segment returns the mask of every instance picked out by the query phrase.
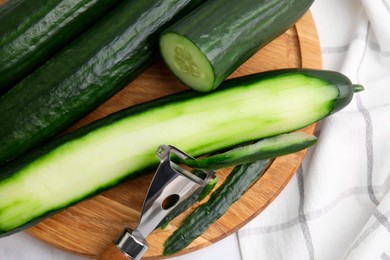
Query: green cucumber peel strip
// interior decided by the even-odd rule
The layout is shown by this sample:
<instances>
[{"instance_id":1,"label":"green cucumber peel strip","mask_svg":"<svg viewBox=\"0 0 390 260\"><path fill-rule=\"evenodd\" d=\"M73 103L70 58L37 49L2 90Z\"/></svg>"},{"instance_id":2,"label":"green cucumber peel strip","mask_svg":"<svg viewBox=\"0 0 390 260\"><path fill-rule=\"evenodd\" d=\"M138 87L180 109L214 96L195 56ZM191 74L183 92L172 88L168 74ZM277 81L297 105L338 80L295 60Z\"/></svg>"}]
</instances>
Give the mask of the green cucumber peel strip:
<instances>
[{"instance_id":1,"label":"green cucumber peel strip","mask_svg":"<svg viewBox=\"0 0 390 260\"><path fill-rule=\"evenodd\" d=\"M255 143L239 147L226 152L202 158L196 160L175 158L174 160L193 168L214 170L238 165L246 163L251 163L259 160L277 157L299 151L311 146L317 142L317 138L313 135L302 132L294 132L263 139Z\"/></svg>"},{"instance_id":2,"label":"green cucumber peel strip","mask_svg":"<svg viewBox=\"0 0 390 260\"><path fill-rule=\"evenodd\" d=\"M201 205L191 214L187 217L179 228L165 241L163 255L171 255L183 249L191 243L195 239L205 232L207 228L220 218L230 207L237 200L265 173L273 160L271 159L266 159L247 164L240 165L234 168L226 179L217 190L214 191L207 202Z\"/></svg>"},{"instance_id":3,"label":"green cucumber peel strip","mask_svg":"<svg viewBox=\"0 0 390 260\"><path fill-rule=\"evenodd\" d=\"M214 188L216 185L219 179L217 175L214 179L213 179L207 184L199 195L197 199L198 202L201 201L207 197Z\"/></svg>"}]
</instances>

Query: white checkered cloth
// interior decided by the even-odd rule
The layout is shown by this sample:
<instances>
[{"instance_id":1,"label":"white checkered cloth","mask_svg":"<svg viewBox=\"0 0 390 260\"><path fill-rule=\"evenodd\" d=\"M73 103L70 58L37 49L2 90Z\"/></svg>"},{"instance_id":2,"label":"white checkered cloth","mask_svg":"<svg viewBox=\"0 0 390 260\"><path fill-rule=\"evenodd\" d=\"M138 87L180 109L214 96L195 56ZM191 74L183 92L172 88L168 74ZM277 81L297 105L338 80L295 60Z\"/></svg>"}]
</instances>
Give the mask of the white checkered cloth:
<instances>
[{"instance_id":1,"label":"white checkered cloth","mask_svg":"<svg viewBox=\"0 0 390 260\"><path fill-rule=\"evenodd\" d=\"M309 155L285 189L269 207L255 219L238 232L241 253L244 260L261 259L390 259L390 95L390 0L316 0L312 10L319 34L325 69L335 70L344 73L355 83L359 83L365 86L366 90L357 94L348 107L323 121L318 128L319 143L311 149Z\"/></svg>"}]
</instances>

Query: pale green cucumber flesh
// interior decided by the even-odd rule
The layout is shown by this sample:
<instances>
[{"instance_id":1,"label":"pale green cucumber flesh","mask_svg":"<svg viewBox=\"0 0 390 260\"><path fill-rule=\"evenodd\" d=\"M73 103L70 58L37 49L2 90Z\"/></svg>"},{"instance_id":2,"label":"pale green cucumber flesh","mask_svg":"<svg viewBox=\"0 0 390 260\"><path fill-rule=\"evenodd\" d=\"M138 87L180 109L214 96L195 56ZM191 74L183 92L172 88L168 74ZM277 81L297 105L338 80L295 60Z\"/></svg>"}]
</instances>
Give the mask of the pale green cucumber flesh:
<instances>
[{"instance_id":1,"label":"pale green cucumber flesh","mask_svg":"<svg viewBox=\"0 0 390 260\"><path fill-rule=\"evenodd\" d=\"M0 233L10 231L49 212L68 205L116 183L126 177L154 166L159 162L154 152L160 144L172 144L192 155L196 156L224 149L242 143L295 130L308 125L330 114L339 93L337 88L322 80L300 74L288 74L255 82L248 85L244 84L203 95L197 95L192 98L182 100L145 110L94 130L87 134L58 146L20 169L12 175L0 181Z\"/></svg>"},{"instance_id":2,"label":"pale green cucumber flesh","mask_svg":"<svg viewBox=\"0 0 390 260\"><path fill-rule=\"evenodd\" d=\"M208 59L198 47L187 38L175 33L164 33L160 39L160 48L161 54L168 66L172 71L183 83L200 92L206 92L211 90L210 87L214 85L214 71Z\"/></svg>"}]
</instances>

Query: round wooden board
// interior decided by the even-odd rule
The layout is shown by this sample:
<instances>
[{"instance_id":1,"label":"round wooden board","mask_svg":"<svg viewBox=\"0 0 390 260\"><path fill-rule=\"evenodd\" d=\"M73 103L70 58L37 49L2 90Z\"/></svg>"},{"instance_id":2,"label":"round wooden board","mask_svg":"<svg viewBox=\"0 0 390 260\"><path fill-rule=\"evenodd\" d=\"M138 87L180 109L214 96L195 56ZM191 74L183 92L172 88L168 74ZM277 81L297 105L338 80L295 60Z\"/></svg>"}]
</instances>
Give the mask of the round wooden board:
<instances>
[{"instance_id":1,"label":"round wooden board","mask_svg":"<svg viewBox=\"0 0 390 260\"><path fill-rule=\"evenodd\" d=\"M151 173L143 177L128 181L87 201L82 202L47 219L27 230L29 234L54 246L72 253L88 257L95 258L117 237L126 226L135 227L141 210L143 200L152 177ZM285 186L293 175L303 159L305 151L297 153L275 159L271 166L259 181L237 202L230 208L228 212L213 225L200 237L179 254L184 254L207 246L225 237L234 232L256 216L276 197ZM291 67L321 68L321 54L317 35L314 23L309 11L298 23L281 36L269 44L234 72L231 77L235 77L268 70ZM70 131L120 109L165 95L187 89L178 82L166 68L162 61L158 61L124 89L88 116L73 126ZM151 246L143 259L150 259L161 258L162 246L165 240L180 223L189 210L170 224L166 230L156 230L147 239ZM229 172L227 169L217 172L221 183ZM302 130L310 133L314 132L316 126L312 125Z\"/></svg>"}]
</instances>

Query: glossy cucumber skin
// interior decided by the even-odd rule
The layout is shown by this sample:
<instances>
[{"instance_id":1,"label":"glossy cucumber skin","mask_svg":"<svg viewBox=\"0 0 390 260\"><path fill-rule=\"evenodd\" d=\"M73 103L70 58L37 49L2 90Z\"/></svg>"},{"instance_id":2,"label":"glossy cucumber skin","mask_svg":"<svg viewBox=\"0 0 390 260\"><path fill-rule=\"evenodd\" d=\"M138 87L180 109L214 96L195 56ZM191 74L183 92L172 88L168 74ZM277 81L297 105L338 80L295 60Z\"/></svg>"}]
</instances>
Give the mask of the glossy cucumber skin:
<instances>
[{"instance_id":1,"label":"glossy cucumber skin","mask_svg":"<svg viewBox=\"0 0 390 260\"><path fill-rule=\"evenodd\" d=\"M0 8L0 93L4 92L12 86L30 73L43 63L57 51L63 47L98 20L120 1L116 0L11 0Z\"/></svg>"},{"instance_id":2,"label":"glossy cucumber skin","mask_svg":"<svg viewBox=\"0 0 390 260\"><path fill-rule=\"evenodd\" d=\"M352 86L348 78L336 72L301 69L284 70L268 72L227 81L218 90L208 94L204 94L188 91L165 97L129 108L103 118L75 131L60 137L0 168L0 193L5 201L5 205L0 201L0 236L6 236L28 227L54 212L78 202L109 188L126 179L135 177L155 167L158 161L154 151L162 142L173 144L194 156L215 152L242 143L295 130L303 127L321 119L326 116L341 109L348 104L353 95ZM81 182L76 189L80 194L68 200L49 207L41 214L19 226L11 229L1 227L6 222L1 215L14 212L13 207L22 205L18 199L18 205L11 204L19 193L9 186L10 183L31 183L31 178L37 174L41 175L43 170L49 165L55 165L56 169L53 173L59 186L67 183L66 178L70 173L66 167L82 164L79 169L73 169L78 175L77 179ZM325 108L318 117L287 127L284 120L276 122L278 126L270 132L266 129L276 123L271 121L253 121L250 115L263 116L260 112L263 105L267 100L260 100L252 94L261 94L266 87L266 92L275 93L271 96L276 103L285 92L278 92L279 87L284 90L285 83L298 79L303 85L315 79L316 84L307 86L311 89L318 89L317 97L324 94L323 88L332 90L335 95L332 99L320 104L314 103L307 113L311 113L312 109L317 110L317 106ZM83 185L89 184L96 175L94 167L90 177L84 177L88 169L100 161L113 167L103 171L105 176L110 178L100 182L91 188L84 188ZM117 156L121 156L120 161L139 161L144 158L141 167L117 173L115 169ZM139 122L147 118L145 129L142 140L132 133L133 124ZM237 107L232 106L232 102L244 98L239 104L245 109L250 102L249 114L235 114ZM115 155L114 162L104 159L112 152L118 151L122 143L126 144L127 151ZM92 164L88 161L84 164L85 156L97 149L105 155L91 158ZM196 120L200 114L206 117L207 122L205 130ZM233 116L250 125L245 127L241 123L239 128L235 127L237 123L231 121ZM294 105L287 110L297 106L299 111L303 108L300 103L290 102L291 95L285 94L287 100ZM185 128L192 123L197 130L195 134L190 134ZM136 154L136 158L126 155L134 150L138 151L141 146L141 154ZM23 216L32 210L22 208L17 215ZM117 143L117 138L128 132L132 134ZM107 150L98 147L103 143L109 143L111 148ZM71 157L71 161L67 160L65 165L59 166L59 160ZM87 154L81 154L75 158L74 154L87 149ZM219 112L213 115L207 107L212 107ZM67 169L61 176L55 172L60 169ZM298 95L306 97L308 93L299 91ZM25 175L29 182L20 181ZM138 142L142 142L142 146L133 145ZM46 179L37 179L38 183ZM293 84L292 91L297 88ZM123 127L129 121L129 126ZM215 125L218 120L223 120ZM176 127L171 127L174 122ZM158 128L153 128L156 123ZM50 184L56 189L56 185ZM110 142L113 138L114 144Z\"/></svg>"},{"instance_id":3,"label":"glossy cucumber skin","mask_svg":"<svg viewBox=\"0 0 390 260\"><path fill-rule=\"evenodd\" d=\"M194 43L207 58L214 71L214 84L209 89L213 89L220 85L232 72L264 46L286 31L291 26L306 12L313 2L312 0L242 0L239 5L235 0L214 0L207 2L190 14L168 28L165 33L175 33L184 36Z\"/></svg>"},{"instance_id":4,"label":"glossy cucumber skin","mask_svg":"<svg viewBox=\"0 0 390 260\"><path fill-rule=\"evenodd\" d=\"M181 163L193 168L206 169L210 169L214 170L252 162L264 159L268 159L300 151L316 143L317 139L315 136L301 132L294 132L263 139L253 144L245 145L239 147L225 152L207 157L200 158L197 160L180 160Z\"/></svg>"},{"instance_id":5,"label":"glossy cucumber skin","mask_svg":"<svg viewBox=\"0 0 390 260\"><path fill-rule=\"evenodd\" d=\"M200 4L203 0L161 0L155 1L149 0L137 1L125 0L96 24L22 81L0 98L0 121L2 125L0 129L0 165L13 159L63 130L90 112L124 87L144 69L153 62L158 53L157 40L159 33L171 23L178 19Z\"/></svg>"},{"instance_id":6,"label":"glossy cucumber skin","mask_svg":"<svg viewBox=\"0 0 390 260\"><path fill-rule=\"evenodd\" d=\"M253 183L265 173L265 172L273 160L268 159L246 164L236 166L221 186L212 193L208 201L200 206L184 220L182 224L166 241L164 245L164 255L170 255L179 251L187 246L195 239L208 229L207 228L220 218L230 207L234 202L238 200Z\"/></svg>"}]
</instances>

